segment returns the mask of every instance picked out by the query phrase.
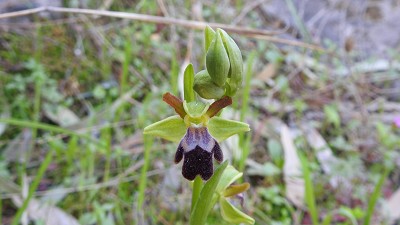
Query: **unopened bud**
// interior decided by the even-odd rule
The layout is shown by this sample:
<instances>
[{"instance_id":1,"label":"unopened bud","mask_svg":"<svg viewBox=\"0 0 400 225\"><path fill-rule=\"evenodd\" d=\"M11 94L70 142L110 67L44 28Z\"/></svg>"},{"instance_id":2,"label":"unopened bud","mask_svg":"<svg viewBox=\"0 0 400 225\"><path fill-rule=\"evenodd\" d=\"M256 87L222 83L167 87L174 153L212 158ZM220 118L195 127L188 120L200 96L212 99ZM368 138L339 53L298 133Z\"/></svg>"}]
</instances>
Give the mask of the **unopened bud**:
<instances>
[{"instance_id":1,"label":"unopened bud","mask_svg":"<svg viewBox=\"0 0 400 225\"><path fill-rule=\"evenodd\" d=\"M207 52L206 59L206 67L212 81L218 86L223 87L228 77L229 70L230 68L230 64L228 54L225 49L224 44L222 40L220 32L217 32Z\"/></svg>"},{"instance_id":2,"label":"unopened bud","mask_svg":"<svg viewBox=\"0 0 400 225\"><path fill-rule=\"evenodd\" d=\"M210 26L206 26L204 33L205 45L205 51L207 52L210 46L216 35L216 33Z\"/></svg>"},{"instance_id":3,"label":"unopened bud","mask_svg":"<svg viewBox=\"0 0 400 225\"><path fill-rule=\"evenodd\" d=\"M224 31L222 29L218 29L217 31L220 35L222 38L222 40L227 51L230 63L230 69L228 74L228 78L230 78L228 83L229 85L229 90L226 91L229 96L233 96L241 85L243 77L243 61L240 49L239 48L232 38Z\"/></svg>"},{"instance_id":4,"label":"unopened bud","mask_svg":"<svg viewBox=\"0 0 400 225\"><path fill-rule=\"evenodd\" d=\"M217 86L212 80L212 79L206 70L202 70L195 75L193 88L202 98L207 99L217 99L221 98L224 94L224 88Z\"/></svg>"}]
</instances>

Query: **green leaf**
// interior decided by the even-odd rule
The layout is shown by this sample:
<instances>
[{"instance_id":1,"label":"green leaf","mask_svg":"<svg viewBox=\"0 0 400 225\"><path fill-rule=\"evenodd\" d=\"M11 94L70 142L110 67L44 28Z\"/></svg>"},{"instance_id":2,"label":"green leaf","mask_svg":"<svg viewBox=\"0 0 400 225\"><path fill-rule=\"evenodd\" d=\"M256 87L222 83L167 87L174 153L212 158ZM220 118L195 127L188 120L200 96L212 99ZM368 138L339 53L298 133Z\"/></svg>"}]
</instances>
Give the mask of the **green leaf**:
<instances>
[{"instance_id":1,"label":"green leaf","mask_svg":"<svg viewBox=\"0 0 400 225\"><path fill-rule=\"evenodd\" d=\"M204 31L205 48L206 53L207 52L215 36L215 32L210 26L206 26L205 30Z\"/></svg>"},{"instance_id":2,"label":"green leaf","mask_svg":"<svg viewBox=\"0 0 400 225\"><path fill-rule=\"evenodd\" d=\"M211 201L219 182L224 170L225 170L228 165L228 161L226 161L220 165L215 171L214 175L208 180L202 189L199 197L191 214L190 221L190 225L204 225L207 219L209 212L212 208L214 206L213 201Z\"/></svg>"},{"instance_id":3,"label":"green leaf","mask_svg":"<svg viewBox=\"0 0 400 225\"><path fill-rule=\"evenodd\" d=\"M207 126L210 133L218 142L220 142L226 139L235 134L237 134L241 132L245 132L250 131L249 125L245 123L237 121L231 120L227 120L220 117L215 116L209 120L208 126Z\"/></svg>"},{"instance_id":4,"label":"green leaf","mask_svg":"<svg viewBox=\"0 0 400 225\"><path fill-rule=\"evenodd\" d=\"M224 94L225 92L224 88L217 86L212 80L210 76L206 70L201 70L203 71L198 72L194 78L194 83L193 88L197 93L201 97L205 99L217 99L221 98Z\"/></svg>"},{"instance_id":5,"label":"green leaf","mask_svg":"<svg viewBox=\"0 0 400 225\"><path fill-rule=\"evenodd\" d=\"M179 142L182 138L186 132L187 129L185 124L183 120L177 114L176 116L172 116L165 119L157 122L150 125L145 128L143 134L156 136L175 142Z\"/></svg>"},{"instance_id":6,"label":"green leaf","mask_svg":"<svg viewBox=\"0 0 400 225\"><path fill-rule=\"evenodd\" d=\"M229 165L224 171L216 189L216 193L222 194L224 190L228 188L233 182L240 178L243 174L234 168L233 166Z\"/></svg>"},{"instance_id":7,"label":"green leaf","mask_svg":"<svg viewBox=\"0 0 400 225\"><path fill-rule=\"evenodd\" d=\"M220 204L221 210L221 214L224 220L225 220L230 223L235 224L245 223L246 224L254 224L255 220L235 207L228 201L223 197L221 197L219 202Z\"/></svg>"},{"instance_id":8,"label":"green leaf","mask_svg":"<svg viewBox=\"0 0 400 225\"><path fill-rule=\"evenodd\" d=\"M236 93L237 89L241 86L243 78L243 61L241 52L239 48L235 42L224 30L220 29L216 30L221 34L224 45L227 51L230 63L230 68L228 76L230 78L229 82L230 90L231 93Z\"/></svg>"},{"instance_id":9,"label":"green leaf","mask_svg":"<svg viewBox=\"0 0 400 225\"><path fill-rule=\"evenodd\" d=\"M338 112L336 107L332 105L326 105L324 108L324 112L327 120L328 122L333 124L336 128L339 128L340 124L340 116Z\"/></svg>"},{"instance_id":10,"label":"green leaf","mask_svg":"<svg viewBox=\"0 0 400 225\"><path fill-rule=\"evenodd\" d=\"M191 64L189 64L186 68L184 72L184 100L188 102L191 102L195 100L195 95L193 90L194 78L194 72L193 65Z\"/></svg>"},{"instance_id":11,"label":"green leaf","mask_svg":"<svg viewBox=\"0 0 400 225\"><path fill-rule=\"evenodd\" d=\"M209 74L213 82L220 87L223 87L228 77L230 66L229 58L224 46L221 36L219 32L217 32L216 35L209 48L206 55L206 65L207 71Z\"/></svg>"}]
</instances>

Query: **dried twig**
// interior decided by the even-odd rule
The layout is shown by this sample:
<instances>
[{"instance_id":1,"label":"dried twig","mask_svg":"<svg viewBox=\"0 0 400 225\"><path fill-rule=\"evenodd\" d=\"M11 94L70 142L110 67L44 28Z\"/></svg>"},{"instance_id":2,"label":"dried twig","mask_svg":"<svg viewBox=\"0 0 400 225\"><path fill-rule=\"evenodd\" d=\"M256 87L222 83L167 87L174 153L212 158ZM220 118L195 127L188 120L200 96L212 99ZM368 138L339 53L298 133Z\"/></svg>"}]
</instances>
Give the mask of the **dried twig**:
<instances>
[{"instance_id":1,"label":"dried twig","mask_svg":"<svg viewBox=\"0 0 400 225\"><path fill-rule=\"evenodd\" d=\"M48 7L40 7L32 9L0 14L0 19L24 16L32 14L36 14L42 12L51 12L72 13L92 15L99 16L103 16L136 20L146 22L172 25L176 25L193 29L204 29L208 25L214 28L221 28L229 32L240 34L253 38L267 40L273 42L306 48L319 51L325 51L323 48L317 45L305 43L300 41L284 39L272 36L280 33L283 31L271 31L230 25L217 23L208 23L199 21L187 20L172 18L140 14L132 13L98 10L90 9L68 8L46 6Z\"/></svg>"}]
</instances>

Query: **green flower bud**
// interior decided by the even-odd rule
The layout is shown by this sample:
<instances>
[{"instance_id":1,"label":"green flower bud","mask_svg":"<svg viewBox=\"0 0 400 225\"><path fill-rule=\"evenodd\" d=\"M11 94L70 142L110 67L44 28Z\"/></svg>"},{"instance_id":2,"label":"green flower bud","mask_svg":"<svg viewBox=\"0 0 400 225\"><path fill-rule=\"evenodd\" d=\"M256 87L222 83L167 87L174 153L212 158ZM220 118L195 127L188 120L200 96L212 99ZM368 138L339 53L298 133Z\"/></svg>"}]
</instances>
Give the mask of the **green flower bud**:
<instances>
[{"instance_id":1,"label":"green flower bud","mask_svg":"<svg viewBox=\"0 0 400 225\"><path fill-rule=\"evenodd\" d=\"M225 48L221 37L220 32L217 32L207 52L206 59L206 67L211 79L214 83L220 87L223 87L228 77L229 70L230 68L230 64L228 54Z\"/></svg>"},{"instance_id":2,"label":"green flower bud","mask_svg":"<svg viewBox=\"0 0 400 225\"><path fill-rule=\"evenodd\" d=\"M232 38L223 30L218 28L217 32L221 35L224 46L226 48L228 55L230 63L230 69L228 75L229 79L230 78L228 82L229 86L227 93L228 96L233 96L241 85L243 77L243 61L240 49L239 48Z\"/></svg>"},{"instance_id":3,"label":"green flower bud","mask_svg":"<svg viewBox=\"0 0 400 225\"><path fill-rule=\"evenodd\" d=\"M206 53L207 52L210 46L210 45L214 39L216 35L214 34L216 34L214 30L209 26L206 26L205 30L204 31L205 48Z\"/></svg>"},{"instance_id":4,"label":"green flower bud","mask_svg":"<svg viewBox=\"0 0 400 225\"><path fill-rule=\"evenodd\" d=\"M217 99L221 98L224 94L224 88L217 86L212 80L212 79L206 70L202 70L195 75L193 88L202 98L209 99Z\"/></svg>"}]
</instances>

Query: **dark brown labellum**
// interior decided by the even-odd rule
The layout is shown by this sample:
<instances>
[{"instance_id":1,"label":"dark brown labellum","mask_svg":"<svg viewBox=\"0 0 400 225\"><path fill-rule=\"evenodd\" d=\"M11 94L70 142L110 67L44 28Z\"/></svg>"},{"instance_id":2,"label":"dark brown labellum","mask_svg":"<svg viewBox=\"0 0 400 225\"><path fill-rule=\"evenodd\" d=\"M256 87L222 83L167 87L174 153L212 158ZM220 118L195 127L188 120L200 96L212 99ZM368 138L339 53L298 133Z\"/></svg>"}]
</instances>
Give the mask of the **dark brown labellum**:
<instances>
[{"instance_id":1,"label":"dark brown labellum","mask_svg":"<svg viewBox=\"0 0 400 225\"><path fill-rule=\"evenodd\" d=\"M184 157L184 160L182 170L182 174L186 179L190 180L194 180L197 175L200 175L203 180L208 180L213 174L213 165L212 158L214 157L218 162L222 162L223 158L223 154L218 143L209 133L207 127L189 127L185 135L182 139L178 147L175 157L175 163L179 163Z\"/></svg>"}]
</instances>

